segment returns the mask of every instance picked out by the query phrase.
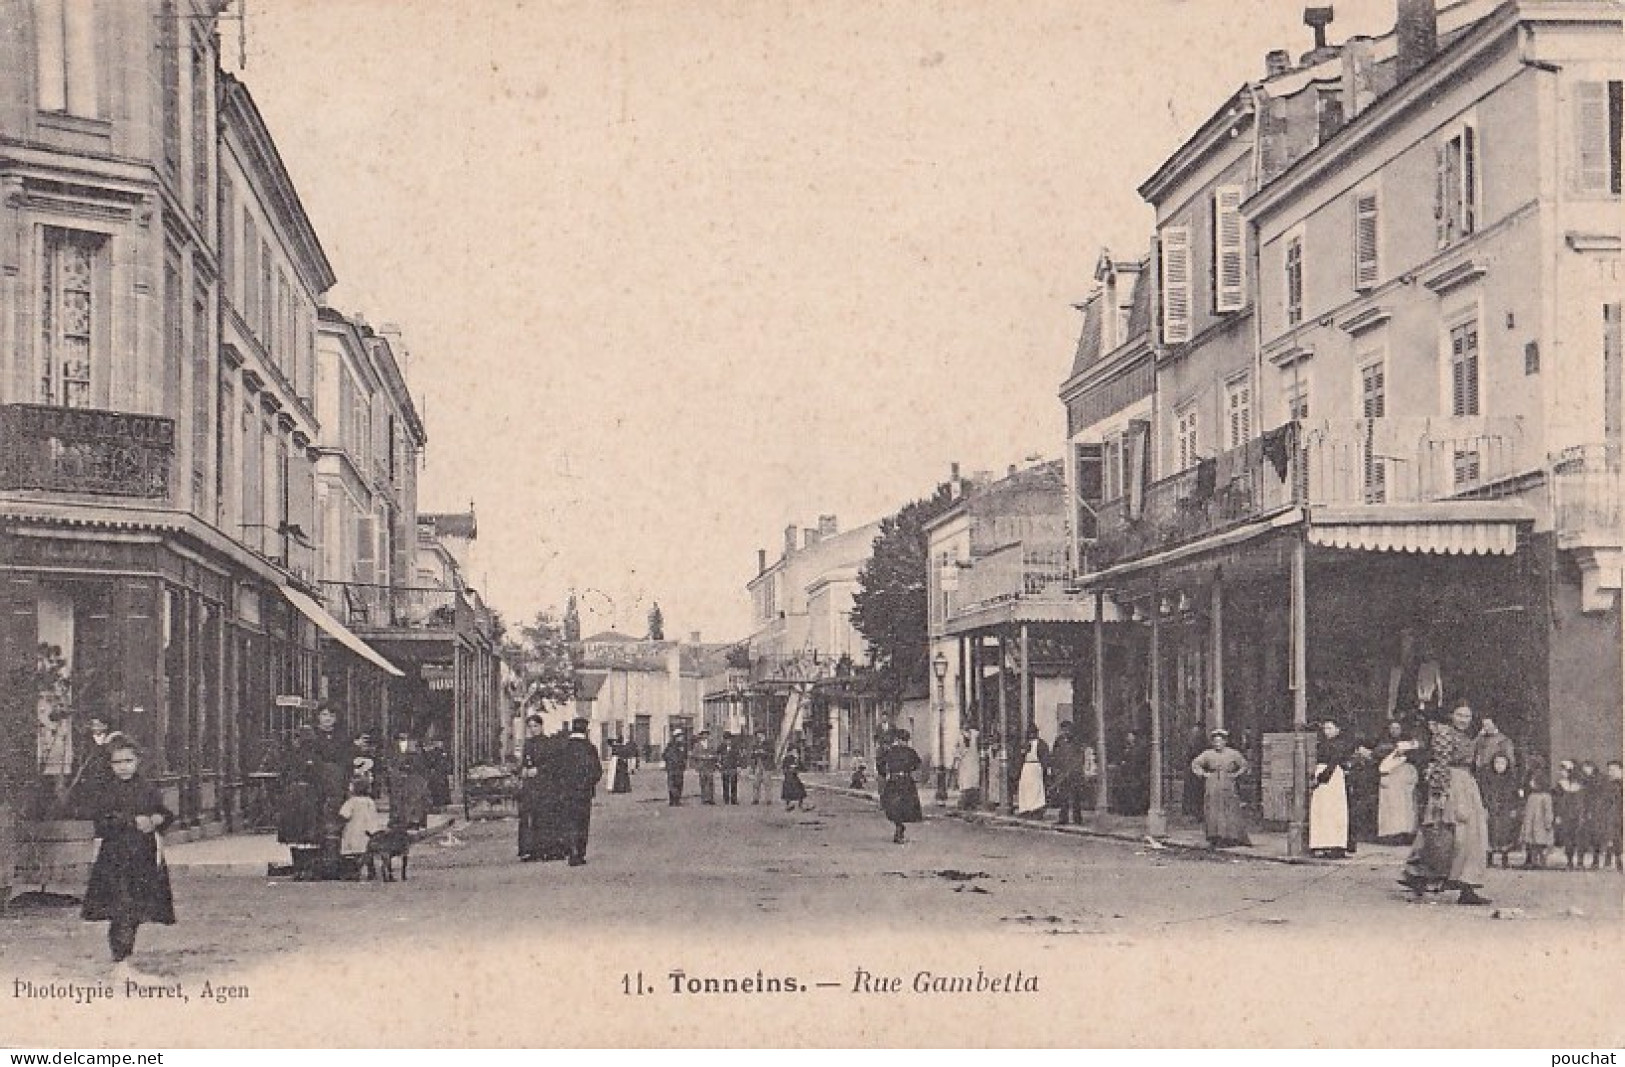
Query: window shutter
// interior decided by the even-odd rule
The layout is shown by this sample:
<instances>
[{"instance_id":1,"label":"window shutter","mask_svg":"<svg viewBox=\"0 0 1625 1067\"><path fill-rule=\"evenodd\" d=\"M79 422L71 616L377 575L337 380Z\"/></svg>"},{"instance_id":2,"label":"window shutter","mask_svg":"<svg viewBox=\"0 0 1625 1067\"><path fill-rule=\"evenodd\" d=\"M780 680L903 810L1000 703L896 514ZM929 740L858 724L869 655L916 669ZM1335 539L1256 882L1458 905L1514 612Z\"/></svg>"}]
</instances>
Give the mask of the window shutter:
<instances>
[{"instance_id":1,"label":"window shutter","mask_svg":"<svg viewBox=\"0 0 1625 1067\"><path fill-rule=\"evenodd\" d=\"M1576 85L1575 146L1575 189L1582 192L1606 192L1609 186L1610 168L1608 105L1607 83L1602 82L1582 82Z\"/></svg>"},{"instance_id":2,"label":"window shutter","mask_svg":"<svg viewBox=\"0 0 1625 1067\"><path fill-rule=\"evenodd\" d=\"M1450 238L1449 223L1447 207L1447 192L1448 150L1446 144L1441 144L1436 147L1436 172L1434 210L1436 225L1436 247L1442 248L1448 245Z\"/></svg>"},{"instance_id":3,"label":"window shutter","mask_svg":"<svg viewBox=\"0 0 1625 1067\"><path fill-rule=\"evenodd\" d=\"M1462 133L1461 185L1462 225L1461 233L1465 235L1476 232L1476 221L1478 213L1476 173L1479 147L1475 126L1465 126Z\"/></svg>"},{"instance_id":4,"label":"window shutter","mask_svg":"<svg viewBox=\"0 0 1625 1067\"><path fill-rule=\"evenodd\" d=\"M357 535L355 573L355 581L369 584L375 581L375 543L374 518L369 515L362 515L357 517L356 531Z\"/></svg>"},{"instance_id":5,"label":"window shutter","mask_svg":"<svg viewBox=\"0 0 1625 1067\"><path fill-rule=\"evenodd\" d=\"M1189 228L1185 227L1170 227L1163 230L1161 245L1163 296L1163 342L1169 344L1185 343L1190 339L1191 333Z\"/></svg>"},{"instance_id":6,"label":"window shutter","mask_svg":"<svg viewBox=\"0 0 1625 1067\"><path fill-rule=\"evenodd\" d=\"M1103 497L1103 484L1104 464L1103 445L1098 443L1088 443L1075 446L1075 455L1077 498L1075 502L1077 536L1081 540L1094 540L1097 536L1096 511Z\"/></svg>"},{"instance_id":7,"label":"window shutter","mask_svg":"<svg viewBox=\"0 0 1625 1067\"><path fill-rule=\"evenodd\" d=\"M1355 204L1354 244L1355 252L1354 277L1354 289L1365 290L1375 287L1379 279L1378 246L1378 205L1376 193L1358 195Z\"/></svg>"},{"instance_id":8,"label":"window shutter","mask_svg":"<svg viewBox=\"0 0 1625 1067\"><path fill-rule=\"evenodd\" d=\"M1239 311L1244 307L1246 297L1245 280L1244 232L1240 207L1243 191L1241 186L1221 186L1214 193L1214 232L1215 312Z\"/></svg>"}]
</instances>

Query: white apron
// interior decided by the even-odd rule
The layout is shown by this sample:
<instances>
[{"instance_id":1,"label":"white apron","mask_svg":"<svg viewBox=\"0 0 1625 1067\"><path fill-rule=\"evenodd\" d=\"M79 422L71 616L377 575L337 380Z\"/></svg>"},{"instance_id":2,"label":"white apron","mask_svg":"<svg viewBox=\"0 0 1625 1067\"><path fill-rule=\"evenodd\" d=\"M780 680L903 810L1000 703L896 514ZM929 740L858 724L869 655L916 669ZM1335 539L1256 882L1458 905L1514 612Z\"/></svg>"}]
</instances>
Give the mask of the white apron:
<instances>
[{"instance_id":1,"label":"white apron","mask_svg":"<svg viewBox=\"0 0 1625 1067\"><path fill-rule=\"evenodd\" d=\"M1044 812L1047 802L1045 791L1043 768L1038 755L1038 745L1035 740L1028 747L1018 784L1017 812L1023 814Z\"/></svg>"},{"instance_id":2,"label":"white apron","mask_svg":"<svg viewBox=\"0 0 1625 1067\"><path fill-rule=\"evenodd\" d=\"M1309 813L1309 846L1310 850L1325 849L1346 849L1349 843L1349 818L1347 792L1343 769L1335 766L1327 783L1316 786L1310 796ZM1324 763L1316 766L1317 776L1325 769Z\"/></svg>"}]
</instances>

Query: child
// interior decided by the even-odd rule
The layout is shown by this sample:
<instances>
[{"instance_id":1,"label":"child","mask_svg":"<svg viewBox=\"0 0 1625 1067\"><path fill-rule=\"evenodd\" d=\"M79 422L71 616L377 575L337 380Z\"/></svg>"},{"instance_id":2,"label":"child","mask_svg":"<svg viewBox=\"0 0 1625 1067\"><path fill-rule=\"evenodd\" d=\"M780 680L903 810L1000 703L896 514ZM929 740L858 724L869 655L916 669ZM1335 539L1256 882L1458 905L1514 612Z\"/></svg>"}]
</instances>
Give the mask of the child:
<instances>
[{"instance_id":1,"label":"child","mask_svg":"<svg viewBox=\"0 0 1625 1067\"><path fill-rule=\"evenodd\" d=\"M113 734L106 743L111 776L97 793L94 818L95 832L100 842L82 906L82 918L88 921L109 921L108 940L114 965L113 979L128 980L149 977L129 964L139 926L143 921L171 925L176 922L167 867L163 861L158 833L174 816L163 804L157 788L139 775L139 754L133 741L124 734Z\"/></svg>"},{"instance_id":2,"label":"child","mask_svg":"<svg viewBox=\"0 0 1625 1067\"><path fill-rule=\"evenodd\" d=\"M1493 866L1495 856L1499 853L1503 869L1509 866L1508 854L1517 843L1523 806L1521 793L1509 759L1504 753L1496 753L1482 775L1479 784L1488 817L1488 834L1489 850L1486 856L1486 866Z\"/></svg>"},{"instance_id":3,"label":"child","mask_svg":"<svg viewBox=\"0 0 1625 1067\"><path fill-rule=\"evenodd\" d=\"M867 789L867 770L866 763L860 758L854 767L849 784L849 788L857 790Z\"/></svg>"},{"instance_id":4,"label":"child","mask_svg":"<svg viewBox=\"0 0 1625 1067\"><path fill-rule=\"evenodd\" d=\"M1525 850L1524 868L1529 869L1544 869L1547 849L1555 842L1555 819L1552 795L1544 766L1536 766L1530 774L1518 840Z\"/></svg>"},{"instance_id":5,"label":"child","mask_svg":"<svg viewBox=\"0 0 1625 1067\"><path fill-rule=\"evenodd\" d=\"M1561 760L1553 790L1553 801L1556 824L1556 843L1563 848L1566 858L1566 869L1573 870L1583 834L1583 806L1584 798L1582 785L1575 777L1575 763L1571 760Z\"/></svg>"},{"instance_id":6,"label":"child","mask_svg":"<svg viewBox=\"0 0 1625 1067\"><path fill-rule=\"evenodd\" d=\"M346 821L340 838L340 855L345 868L358 874L364 862L367 866L369 881L375 876L368 850L368 842L373 834L384 828L375 803L369 794L369 783L361 777L351 780L348 797L337 814Z\"/></svg>"},{"instance_id":7,"label":"child","mask_svg":"<svg viewBox=\"0 0 1625 1067\"><path fill-rule=\"evenodd\" d=\"M1610 760L1606 766L1606 776L1599 789L1602 798L1599 830L1604 849L1604 867L1611 866L1617 871L1625 870L1622 860L1622 824L1625 820L1625 768L1620 760Z\"/></svg>"}]
</instances>

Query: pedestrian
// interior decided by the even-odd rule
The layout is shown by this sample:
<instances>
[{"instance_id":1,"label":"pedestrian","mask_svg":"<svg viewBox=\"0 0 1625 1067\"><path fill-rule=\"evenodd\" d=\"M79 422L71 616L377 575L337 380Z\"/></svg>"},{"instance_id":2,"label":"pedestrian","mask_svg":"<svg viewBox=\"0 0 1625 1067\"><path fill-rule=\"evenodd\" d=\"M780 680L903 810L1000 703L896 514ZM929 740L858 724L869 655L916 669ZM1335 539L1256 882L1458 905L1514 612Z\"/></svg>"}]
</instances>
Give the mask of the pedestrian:
<instances>
[{"instance_id":1,"label":"pedestrian","mask_svg":"<svg viewBox=\"0 0 1625 1067\"><path fill-rule=\"evenodd\" d=\"M543 858L544 848L540 833L544 818L543 805L548 786L541 777L547 766L547 749L550 739L545 736L544 721L541 715L531 714L525 720L526 736L521 749L518 809L518 857L523 862L533 862Z\"/></svg>"},{"instance_id":2,"label":"pedestrian","mask_svg":"<svg viewBox=\"0 0 1625 1067\"><path fill-rule=\"evenodd\" d=\"M739 774L742 761L742 755L739 749L739 739L731 732L725 730L718 752L718 765L722 786L722 804L727 805L737 805Z\"/></svg>"},{"instance_id":3,"label":"pedestrian","mask_svg":"<svg viewBox=\"0 0 1625 1067\"><path fill-rule=\"evenodd\" d=\"M1057 739L1050 753L1051 776L1050 799L1059 810L1058 825L1067 825L1073 822L1082 823L1083 800L1086 748L1075 737L1072 721L1064 721L1059 724Z\"/></svg>"},{"instance_id":4,"label":"pedestrian","mask_svg":"<svg viewBox=\"0 0 1625 1067\"><path fill-rule=\"evenodd\" d=\"M917 752L909 745L910 733L900 729L893 732L891 744L878 758L876 769L882 783L880 797L883 811L895 828L893 843L905 843L905 825L924 821L914 776L922 764Z\"/></svg>"},{"instance_id":5,"label":"pedestrian","mask_svg":"<svg viewBox=\"0 0 1625 1067\"><path fill-rule=\"evenodd\" d=\"M855 790L866 790L868 782L867 777L867 765L861 757L856 760L849 782L849 788Z\"/></svg>"},{"instance_id":6,"label":"pedestrian","mask_svg":"<svg viewBox=\"0 0 1625 1067\"><path fill-rule=\"evenodd\" d=\"M323 839L325 821L316 749L315 728L306 723L296 729L293 740L286 754L281 774L281 799L277 817L277 841L289 847L293 876L296 881L315 880L319 874L317 862Z\"/></svg>"},{"instance_id":7,"label":"pedestrian","mask_svg":"<svg viewBox=\"0 0 1625 1067\"><path fill-rule=\"evenodd\" d=\"M1550 784L1545 765L1533 765L1526 783L1526 793L1519 830L1518 839L1525 852L1524 865L1525 869L1544 869L1547 849L1556 842L1555 829L1556 821Z\"/></svg>"},{"instance_id":8,"label":"pedestrian","mask_svg":"<svg viewBox=\"0 0 1625 1067\"><path fill-rule=\"evenodd\" d=\"M590 722L582 717L572 721L570 735L557 750L556 767L557 783L562 801L563 827L565 831L568 866L585 865L589 837L592 801L597 784L603 773L602 763L596 749L586 737Z\"/></svg>"},{"instance_id":9,"label":"pedestrian","mask_svg":"<svg viewBox=\"0 0 1625 1067\"><path fill-rule=\"evenodd\" d=\"M1145 815L1149 807L1150 750L1136 731L1131 730L1126 733L1120 761L1110 781L1115 784L1116 801L1115 806L1119 813L1129 815Z\"/></svg>"},{"instance_id":10,"label":"pedestrian","mask_svg":"<svg viewBox=\"0 0 1625 1067\"><path fill-rule=\"evenodd\" d=\"M1372 746L1362 740L1356 740L1347 773L1350 817L1350 841L1355 844L1373 841L1377 836L1380 777Z\"/></svg>"},{"instance_id":11,"label":"pedestrian","mask_svg":"<svg viewBox=\"0 0 1625 1067\"><path fill-rule=\"evenodd\" d=\"M1036 724L1029 724L1027 732L1017 792L1017 814L1041 816L1048 805L1045 785L1050 757L1049 746L1042 739Z\"/></svg>"},{"instance_id":12,"label":"pedestrian","mask_svg":"<svg viewBox=\"0 0 1625 1067\"><path fill-rule=\"evenodd\" d=\"M1509 852L1517 846L1524 805L1524 796L1507 755L1499 752L1493 756L1489 765L1478 777L1479 790L1485 805L1488 818L1488 849L1486 855L1486 867L1494 866L1494 856L1500 855L1502 868L1509 867Z\"/></svg>"},{"instance_id":13,"label":"pedestrian","mask_svg":"<svg viewBox=\"0 0 1625 1067\"><path fill-rule=\"evenodd\" d=\"M1607 762L1605 776L1599 787L1602 798L1598 806L1600 812L1598 834L1603 846L1603 867L1612 866L1616 872L1625 870L1625 866L1622 862L1622 824L1625 820L1625 767L1619 759Z\"/></svg>"},{"instance_id":14,"label":"pedestrian","mask_svg":"<svg viewBox=\"0 0 1625 1067\"><path fill-rule=\"evenodd\" d=\"M1481 775L1488 769L1495 755L1504 755L1507 759L1510 767L1516 765L1513 743L1511 739L1499 731L1494 719L1486 715L1482 720L1479 732L1474 741L1473 766L1474 773Z\"/></svg>"},{"instance_id":15,"label":"pedestrian","mask_svg":"<svg viewBox=\"0 0 1625 1067\"><path fill-rule=\"evenodd\" d=\"M631 792L631 769L634 762L634 754L630 743L617 738L613 746L614 757L612 769L610 793L626 794Z\"/></svg>"},{"instance_id":16,"label":"pedestrian","mask_svg":"<svg viewBox=\"0 0 1625 1067\"><path fill-rule=\"evenodd\" d=\"M384 827L375 802L370 795L370 786L366 779L358 777L351 782L349 795L340 809L339 815L344 820L339 849L347 871L359 871L360 864L367 853L370 838Z\"/></svg>"},{"instance_id":17,"label":"pedestrian","mask_svg":"<svg viewBox=\"0 0 1625 1067\"><path fill-rule=\"evenodd\" d=\"M1338 723L1327 718L1321 725L1321 736L1316 748L1316 767L1309 808L1309 848L1312 854L1328 858L1341 858L1355 851L1351 835L1346 769L1352 759L1354 748L1352 737L1343 733Z\"/></svg>"},{"instance_id":18,"label":"pedestrian","mask_svg":"<svg viewBox=\"0 0 1625 1067\"><path fill-rule=\"evenodd\" d=\"M1482 886L1488 845L1487 816L1477 783L1472 773L1473 736L1468 732L1474 716L1470 706L1462 702L1451 713L1449 722L1428 724L1427 754L1421 778L1426 794L1419 821L1420 831L1409 855L1401 882L1418 895L1450 889L1459 890L1458 904L1481 905L1491 902L1476 891ZM1401 744L1409 751L1421 745L1409 739Z\"/></svg>"},{"instance_id":19,"label":"pedestrian","mask_svg":"<svg viewBox=\"0 0 1625 1067\"><path fill-rule=\"evenodd\" d=\"M800 777L804 764L799 751L792 746L787 752L782 765L783 779L781 787L781 799L785 802L786 812L798 807L804 810L807 793L805 786Z\"/></svg>"},{"instance_id":20,"label":"pedestrian","mask_svg":"<svg viewBox=\"0 0 1625 1067\"><path fill-rule=\"evenodd\" d=\"M1203 783L1204 794L1202 807L1205 833L1211 849L1251 845L1236 782L1251 769L1243 754L1228 745L1229 735L1223 728L1210 731L1210 747L1191 760L1190 773Z\"/></svg>"},{"instance_id":21,"label":"pedestrian","mask_svg":"<svg viewBox=\"0 0 1625 1067\"><path fill-rule=\"evenodd\" d=\"M696 737L696 743L690 753L690 759L694 763L698 779L701 802L705 805L716 805L715 778L719 763L719 757L708 730L701 730Z\"/></svg>"},{"instance_id":22,"label":"pedestrian","mask_svg":"<svg viewBox=\"0 0 1625 1067\"><path fill-rule=\"evenodd\" d=\"M1574 761L1565 759L1559 762L1556 780L1553 784L1553 799L1556 845L1564 850L1566 860L1566 869L1574 870L1583 834L1583 786L1577 777Z\"/></svg>"},{"instance_id":23,"label":"pedestrian","mask_svg":"<svg viewBox=\"0 0 1625 1067\"><path fill-rule=\"evenodd\" d=\"M134 741L124 734L111 734L106 742L111 776L97 795L93 822L99 843L81 909L83 920L109 922L108 941L114 966L114 980L148 977L129 963L141 923L174 924L176 920L168 870L163 855L160 833L174 817L164 805L157 788L139 773L140 755Z\"/></svg>"},{"instance_id":24,"label":"pedestrian","mask_svg":"<svg viewBox=\"0 0 1625 1067\"><path fill-rule=\"evenodd\" d=\"M1603 786L1604 780L1596 763L1590 760L1583 760L1580 765L1578 780L1582 788L1580 794L1581 828L1578 837L1578 866L1584 867L1586 853L1590 854L1590 869L1599 869L1604 846L1605 816L1603 810L1607 800Z\"/></svg>"},{"instance_id":25,"label":"pedestrian","mask_svg":"<svg viewBox=\"0 0 1625 1067\"><path fill-rule=\"evenodd\" d=\"M670 806L681 806L688 759L688 750L683 730L675 729L662 754L668 786L668 802Z\"/></svg>"},{"instance_id":26,"label":"pedestrian","mask_svg":"<svg viewBox=\"0 0 1625 1067\"><path fill-rule=\"evenodd\" d=\"M1406 739L1405 725L1398 720L1391 720L1387 726L1387 737L1373 752L1378 758L1379 785L1378 793L1377 842L1387 844L1410 844L1416 830L1416 789L1418 778L1417 768L1411 757L1413 750L1399 748Z\"/></svg>"},{"instance_id":27,"label":"pedestrian","mask_svg":"<svg viewBox=\"0 0 1625 1067\"><path fill-rule=\"evenodd\" d=\"M417 743L404 731L398 731L386 763L386 772L390 802L389 825L407 829L422 829L426 827L430 801L430 792L424 757Z\"/></svg>"},{"instance_id":28,"label":"pedestrian","mask_svg":"<svg viewBox=\"0 0 1625 1067\"><path fill-rule=\"evenodd\" d=\"M770 799L769 790L773 768L775 763L773 749L764 732L757 730L749 756L753 790L753 805L763 802L765 796Z\"/></svg>"},{"instance_id":29,"label":"pedestrian","mask_svg":"<svg viewBox=\"0 0 1625 1067\"><path fill-rule=\"evenodd\" d=\"M111 721L103 715L93 714L88 718L87 727L89 743L85 748L85 756L67 791L68 808L77 818L92 819L97 805L97 793L113 779L107 743L115 731Z\"/></svg>"}]
</instances>

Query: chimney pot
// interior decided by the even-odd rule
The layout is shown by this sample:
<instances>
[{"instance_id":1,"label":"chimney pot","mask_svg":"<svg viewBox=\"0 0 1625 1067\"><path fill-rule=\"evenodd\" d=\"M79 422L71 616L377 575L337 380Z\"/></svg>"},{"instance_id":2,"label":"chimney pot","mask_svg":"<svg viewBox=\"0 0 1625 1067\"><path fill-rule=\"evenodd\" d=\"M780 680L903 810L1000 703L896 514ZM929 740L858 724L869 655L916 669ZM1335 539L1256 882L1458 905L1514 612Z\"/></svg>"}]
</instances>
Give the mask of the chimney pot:
<instances>
[{"instance_id":1,"label":"chimney pot","mask_svg":"<svg viewBox=\"0 0 1625 1067\"><path fill-rule=\"evenodd\" d=\"M767 567L767 549L758 548L758 575L764 574Z\"/></svg>"},{"instance_id":2,"label":"chimney pot","mask_svg":"<svg viewBox=\"0 0 1625 1067\"><path fill-rule=\"evenodd\" d=\"M1305 7L1303 18L1304 24L1308 26L1313 30L1315 39L1315 49L1318 51L1327 47L1327 40L1326 27L1334 20L1334 8L1330 6Z\"/></svg>"},{"instance_id":3,"label":"chimney pot","mask_svg":"<svg viewBox=\"0 0 1625 1067\"><path fill-rule=\"evenodd\" d=\"M689 633L690 644L697 645L701 644L701 631L696 630Z\"/></svg>"},{"instance_id":4,"label":"chimney pot","mask_svg":"<svg viewBox=\"0 0 1625 1067\"><path fill-rule=\"evenodd\" d=\"M1292 61L1289 51L1282 49L1276 49L1267 53L1265 58L1266 70L1266 76L1272 78L1289 72L1292 68Z\"/></svg>"},{"instance_id":5,"label":"chimney pot","mask_svg":"<svg viewBox=\"0 0 1625 1067\"><path fill-rule=\"evenodd\" d=\"M819 516L819 532L822 537L834 537L839 531L837 516L833 514L828 514Z\"/></svg>"}]
</instances>

